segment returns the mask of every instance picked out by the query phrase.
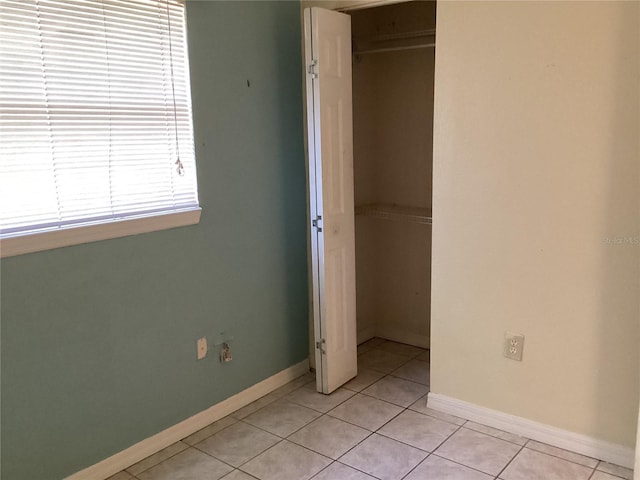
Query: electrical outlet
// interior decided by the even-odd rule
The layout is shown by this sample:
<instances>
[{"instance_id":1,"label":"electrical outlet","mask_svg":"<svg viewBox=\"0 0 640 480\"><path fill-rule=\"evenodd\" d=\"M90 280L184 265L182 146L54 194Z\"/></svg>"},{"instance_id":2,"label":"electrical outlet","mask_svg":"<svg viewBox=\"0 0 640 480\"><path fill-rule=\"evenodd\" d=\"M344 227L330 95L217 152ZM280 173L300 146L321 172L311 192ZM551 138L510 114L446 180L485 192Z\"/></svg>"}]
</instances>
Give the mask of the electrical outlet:
<instances>
[{"instance_id":1,"label":"electrical outlet","mask_svg":"<svg viewBox=\"0 0 640 480\"><path fill-rule=\"evenodd\" d=\"M220 360L222 363L226 363L232 361L232 356L231 349L228 343L223 343L220 352Z\"/></svg>"},{"instance_id":2,"label":"electrical outlet","mask_svg":"<svg viewBox=\"0 0 640 480\"><path fill-rule=\"evenodd\" d=\"M207 341L206 337L202 337L197 340L197 359L200 360L206 357L207 353Z\"/></svg>"},{"instance_id":3,"label":"electrical outlet","mask_svg":"<svg viewBox=\"0 0 640 480\"><path fill-rule=\"evenodd\" d=\"M514 334L509 332L505 332L504 345L503 349L503 353L506 358L512 359L518 361L522 361L523 354L524 340L524 335L518 334Z\"/></svg>"}]
</instances>

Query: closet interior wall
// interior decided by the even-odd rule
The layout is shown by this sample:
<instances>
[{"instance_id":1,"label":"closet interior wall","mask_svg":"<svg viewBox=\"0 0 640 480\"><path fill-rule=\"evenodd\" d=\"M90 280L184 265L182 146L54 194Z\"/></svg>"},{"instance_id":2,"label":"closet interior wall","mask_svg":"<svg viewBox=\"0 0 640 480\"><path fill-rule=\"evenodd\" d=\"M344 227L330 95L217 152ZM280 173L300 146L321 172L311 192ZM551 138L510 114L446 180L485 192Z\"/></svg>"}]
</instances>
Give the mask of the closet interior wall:
<instances>
[{"instance_id":1,"label":"closet interior wall","mask_svg":"<svg viewBox=\"0 0 640 480\"><path fill-rule=\"evenodd\" d=\"M433 44L435 27L435 2L409 2L352 11L353 63L354 172L356 213L356 273L358 344L375 336L422 347L429 347L430 317L432 157L434 49L427 46Z\"/></svg>"}]
</instances>

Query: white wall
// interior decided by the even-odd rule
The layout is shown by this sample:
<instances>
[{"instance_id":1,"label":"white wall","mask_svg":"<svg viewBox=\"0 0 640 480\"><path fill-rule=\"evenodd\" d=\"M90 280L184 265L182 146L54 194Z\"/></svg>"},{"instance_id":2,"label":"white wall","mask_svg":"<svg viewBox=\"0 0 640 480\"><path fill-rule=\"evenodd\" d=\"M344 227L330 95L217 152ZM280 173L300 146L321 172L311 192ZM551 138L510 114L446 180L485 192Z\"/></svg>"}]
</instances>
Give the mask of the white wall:
<instances>
[{"instance_id":1,"label":"white wall","mask_svg":"<svg viewBox=\"0 0 640 480\"><path fill-rule=\"evenodd\" d=\"M439 2L436 60L432 297L432 391L455 398L622 445L635 445L639 393L640 203L640 68L639 2ZM504 331L513 331L526 335L523 363L506 360L501 353Z\"/></svg>"}]
</instances>

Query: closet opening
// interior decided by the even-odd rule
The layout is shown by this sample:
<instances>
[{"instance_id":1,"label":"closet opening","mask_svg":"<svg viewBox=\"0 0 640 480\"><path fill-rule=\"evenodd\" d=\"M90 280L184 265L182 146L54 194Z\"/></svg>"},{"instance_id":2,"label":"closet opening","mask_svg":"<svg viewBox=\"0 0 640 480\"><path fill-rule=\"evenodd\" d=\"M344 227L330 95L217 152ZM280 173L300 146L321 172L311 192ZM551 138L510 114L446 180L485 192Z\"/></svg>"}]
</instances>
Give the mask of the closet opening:
<instances>
[{"instance_id":1,"label":"closet opening","mask_svg":"<svg viewBox=\"0 0 640 480\"><path fill-rule=\"evenodd\" d=\"M360 345L374 337L423 348L430 348L431 252L434 72L436 27L436 1L419 1L393 4L344 12L351 16L352 50L354 199L355 210L356 303L357 341ZM358 361L360 367L367 367L366 358Z\"/></svg>"},{"instance_id":2,"label":"closet opening","mask_svg":"<svg viewBox=\"0 0 640 480\"><path fill-rule=\"evenodd\" d=\"M312 365L316 370L316 389L329 394L356 376L359 366L390 373L411 360L422 383L429 384L429 352L414 348L430 349L431 259L433 119L436 3L427 1L390 4L340 13L315 6L303 11L304 33L310 240L310 288L312 296ZM374 338L378 344L355 348ZM381 365L387 358L397 365ZM412 360L421 356L419 365Z\"/></svg>"}]
</instances>

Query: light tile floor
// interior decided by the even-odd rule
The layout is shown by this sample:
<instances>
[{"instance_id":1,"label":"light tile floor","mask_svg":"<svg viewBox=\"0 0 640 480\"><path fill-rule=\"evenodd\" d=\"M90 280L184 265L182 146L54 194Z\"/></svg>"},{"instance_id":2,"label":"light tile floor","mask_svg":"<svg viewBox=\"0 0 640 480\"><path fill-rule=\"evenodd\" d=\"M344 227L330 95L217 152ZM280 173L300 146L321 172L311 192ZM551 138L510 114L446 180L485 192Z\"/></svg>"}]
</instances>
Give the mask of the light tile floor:
<instances>
[{"instance_id":1,"label":"light tile floor","mask_svg":"<svg viewBox=\"0 0 640 480\"><path fill-rule=\"evenodd\" d=\"M329 396L316 393L313 374L307 374L114 476L110 480L384 480L632 480L631 470L550 446L427 408L426 395L429 390L429 351L379 339L373 339L359 347L359 376Z\"/></svg>"}]
</instances>

